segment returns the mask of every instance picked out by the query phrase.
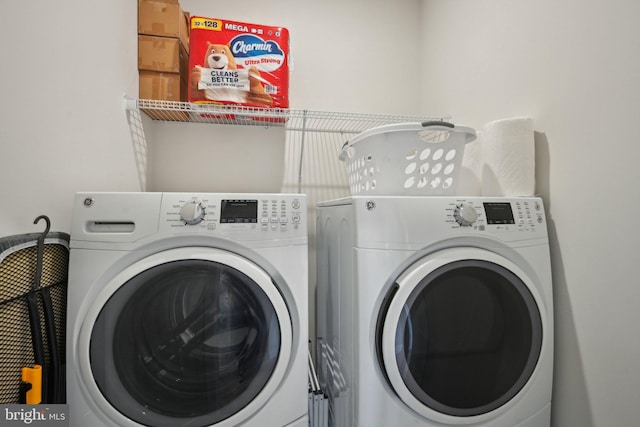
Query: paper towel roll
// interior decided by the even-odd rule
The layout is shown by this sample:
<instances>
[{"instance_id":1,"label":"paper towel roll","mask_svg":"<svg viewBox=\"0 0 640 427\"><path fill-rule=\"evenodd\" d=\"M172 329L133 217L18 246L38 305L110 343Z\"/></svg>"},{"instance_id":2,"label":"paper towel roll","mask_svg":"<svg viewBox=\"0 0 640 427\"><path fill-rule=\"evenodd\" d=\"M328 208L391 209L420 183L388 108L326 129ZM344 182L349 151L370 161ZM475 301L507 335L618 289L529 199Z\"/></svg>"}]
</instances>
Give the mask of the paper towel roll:
<instances>
[{"instance_id":1,"label":"paper towel roll","mask_svg":"<svg viewBox=\"0 0 640 427\"><path fill-rule=\"evenodd\" d=\"M531 117L515 117L490 122L485 124L483 128L482 155L483 162L482 179L482 196L533 196L535 191L535 153L533 123Z\"/></svg>"},{"instance_id":2,"label":"paper towel roll","mask_svg":"<svg viewBox=\"0 0 640 427\"><path fill-rule=\"evenodd\" d=\"M482 131L476 131L477 138L473 141L465 144L456 190L456 194L460 196L482 196Z\"/></svg>"}]
</instances>

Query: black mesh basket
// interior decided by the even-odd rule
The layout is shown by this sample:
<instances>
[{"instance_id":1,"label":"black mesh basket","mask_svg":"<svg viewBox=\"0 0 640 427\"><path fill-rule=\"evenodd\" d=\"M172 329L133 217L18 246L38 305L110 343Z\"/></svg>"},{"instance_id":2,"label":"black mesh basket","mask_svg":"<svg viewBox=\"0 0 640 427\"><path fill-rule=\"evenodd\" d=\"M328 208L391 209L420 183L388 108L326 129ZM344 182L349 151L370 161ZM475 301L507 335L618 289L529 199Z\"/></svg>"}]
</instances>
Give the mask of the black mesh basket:
<instances>
[{"instance_id":1,"label":"black mesh basket","mask_svg":"<svg viewBox=\"0 0 640 427\"><path fill-rule=\"evenodd\" d=\"M37 313L40 319L42 342L45 366L45 374L53 359L50 349L47 334L42 295L43 289L47 289L53 310L58 360L60 364L57 384L48 384L49 390L55 387L64 391L65 343L67 282L69 249L69 236L65 233L50 232L44 240L40 289L34 290L38 261L38 241L42 234L34 233L0 238L0 404L12 404L21 403L22 368L34 366L34 348L29 313L28 296L35 294L38 307ZM64 392L56 399L61 401L53 402L43 397L43 402L54 403L64 403Z\"/></svg>"}]
</instances>

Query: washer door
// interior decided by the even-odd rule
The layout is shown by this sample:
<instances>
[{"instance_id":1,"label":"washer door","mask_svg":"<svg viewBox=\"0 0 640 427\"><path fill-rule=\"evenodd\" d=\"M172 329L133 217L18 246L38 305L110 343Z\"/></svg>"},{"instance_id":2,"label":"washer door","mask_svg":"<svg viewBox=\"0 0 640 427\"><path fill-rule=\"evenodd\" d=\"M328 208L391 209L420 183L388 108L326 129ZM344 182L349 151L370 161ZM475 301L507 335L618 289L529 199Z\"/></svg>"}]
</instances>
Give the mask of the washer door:
<instances>
[{"instance_id":1,"label":"washer door","mask_svg":"<svg viewBox=\"0 0 640 427\"><path fill-rule=\"evenodd\" d=\"M382 369L392 387L403 402L425 417L445 422L462 424L471 422L470 417L485 419L493 416L520 392L534 372L541 351L543 327L540 309L541 303L532 282L521 269L506 259L488 251L469 248L457 248L432 254L414 263L397 280L382 309L377 328L378 354Z\"/></svg>"},{"instance_id":2,"label":"washer door","mask_svg":"<svg viewBox=\"0 0 640 427\"><path fill-rule=\"evenodd\" d=\"M134 422L155 426L177 426L234 425L252 414L265 403L284 377L292 345L291 323L285 302L267 273L255 264L242 257L223 251L199 248L185 248L163 252L138 262L116 277L93 305L95 317L91 315L85 323L79 351L88 350L90 361L87 367L101 398L108 402L108 414L121 424Z\"/></svg>"}]
</instances>

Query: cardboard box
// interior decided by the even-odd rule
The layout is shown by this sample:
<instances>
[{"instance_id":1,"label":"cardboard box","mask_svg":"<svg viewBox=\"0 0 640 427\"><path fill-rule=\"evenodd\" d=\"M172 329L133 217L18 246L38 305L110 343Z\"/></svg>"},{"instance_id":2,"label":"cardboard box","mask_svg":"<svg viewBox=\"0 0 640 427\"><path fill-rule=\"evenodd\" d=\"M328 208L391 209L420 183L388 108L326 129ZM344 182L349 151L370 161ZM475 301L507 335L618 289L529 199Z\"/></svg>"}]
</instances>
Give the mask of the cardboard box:
<instances>
[{"instance_id":1,"label":"cardboard box","mask_svg":"<svg viewBox=\"0 0 640 427\"><path fill-rule=\"evenodd\" d=\"M178 73L187 81L188 58L188 54L181 44L178 39L174 38L142 35L138 35L138 69L142 70L172 73Z\"/></svg>"},{"instance_id":2,"label":"cardboard box","mask_svg":"<svg viewBox=\"0 0 640 427\"><path fill-rule=\"evenodd\" d=\"M139 99L145 99L187 102L187 82L179 77L181 75L174 73L165 73L141 70L139 73Z\"/></svg>"},{"instance_id":3,"label":"cardboard box","mask_svg":"<svg viewBox=\"0 0 640 427\"><path fill-rule=\"evenodd\" d=\"M189 80L189 101L193 103L235 105L263 108L281 108L285 109L289 107L289 33L286 28L269 26L212 18L193 16L191 20L188 76Z\"/></svg>"},{"instance_id":4,"label":"cardboard box","mask_svg":"<svg viewBox=\"0 0 640 427\"><path fill-rule=\"evenodd\" d=\"M139 73L139 98L144 99L186 102L188 84L186 80L182 79L178 73L164 73L153 71L140 70ZM188 114L183 111L155 110L142 109L145 113L156 120L175 121L188 121Z\"/></svg>"},{"instance_id":5,"label":"cardboard box","mask_svg":"<svg viewBox=\"0 0 640 427\"><path fill-rule=\"evenodd\" d=\"M178 38L187 52L189 48L189 14L183 11L177 0L139 0L138 19L138 34L166 37Z\"/></svg>"}]
</instances>

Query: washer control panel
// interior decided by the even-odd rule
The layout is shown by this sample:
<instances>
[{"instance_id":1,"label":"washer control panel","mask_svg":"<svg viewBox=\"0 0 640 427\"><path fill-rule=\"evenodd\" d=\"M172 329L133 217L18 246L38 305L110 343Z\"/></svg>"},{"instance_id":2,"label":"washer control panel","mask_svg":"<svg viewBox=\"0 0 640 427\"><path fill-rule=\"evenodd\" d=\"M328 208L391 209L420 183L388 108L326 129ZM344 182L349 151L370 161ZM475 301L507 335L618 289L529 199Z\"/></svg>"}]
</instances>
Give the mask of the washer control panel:
<instances>
[{"instance_id":1,"label":"washer control panel","mask_svg":"<svg viewBox=\"0 0 640 427\"><path fill-rule=\"evenodd\" d=\"M297 194L263 194L259 193L233 194L209 193L192 194L174 193L163 193L160 222L162 228L178 231L205 231L225 233L234 233L243 232L267 234L271 236L275 233L287 233L296 235L301 232L306 234L306 196Z\"/></svg>"},{"instance_id":2,"label":"washer control panel","mask_svg":"<svg viewBox=\"0 0 640 427\"><path fill-rule=\"evenodd\" d=\"M539 199L525 198L520 199L514 198L506 200L486 198L468 198L451 201L446 209L446 222L450 224L452 228L458 228L470 230L497 232L524 231L536 231L537 227L544 226L545 221L543 207Z\"/></svg>"}]
</instances>

